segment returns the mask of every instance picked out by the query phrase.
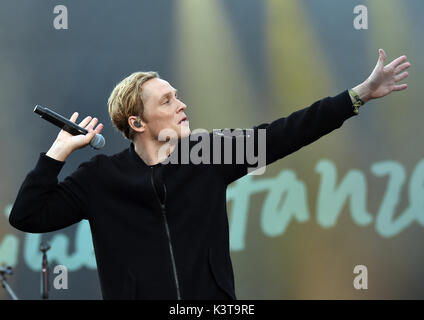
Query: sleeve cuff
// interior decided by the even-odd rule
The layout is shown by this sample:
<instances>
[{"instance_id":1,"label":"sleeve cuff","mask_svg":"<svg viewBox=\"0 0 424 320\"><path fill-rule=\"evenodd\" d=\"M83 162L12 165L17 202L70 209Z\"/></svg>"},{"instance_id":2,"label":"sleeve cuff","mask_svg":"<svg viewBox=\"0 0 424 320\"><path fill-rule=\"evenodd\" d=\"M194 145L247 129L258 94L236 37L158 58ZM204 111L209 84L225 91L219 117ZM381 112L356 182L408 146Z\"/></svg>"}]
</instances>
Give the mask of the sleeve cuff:
<instances>
[{"instance_id":1,"label":"sleeve cuff","mask_svg":"<svg viewBox=\"0 0 424 320\"><path fill-rule=\"evenodd\" d=\"M47 156L45 152L41 152L38 160L34 170L36 172L41 173L46 176L51 177L57 177L63 166L64 166L65 162L60 161Z\"/></svg>"},{"instance_id":2,"label":"sleeve cuff","mask_svg":"<svg viewBox=\"0 0 424 320\"><path fill-rule=\"evenodd\" d=\"M333 103L332 105L339 117L345 120L353 116L354 116L358 115L354 112L354 109L352 101L349 94L348 90L345 90L339 94L333 97L332 96Z\"/></svg>"}]
</instances>

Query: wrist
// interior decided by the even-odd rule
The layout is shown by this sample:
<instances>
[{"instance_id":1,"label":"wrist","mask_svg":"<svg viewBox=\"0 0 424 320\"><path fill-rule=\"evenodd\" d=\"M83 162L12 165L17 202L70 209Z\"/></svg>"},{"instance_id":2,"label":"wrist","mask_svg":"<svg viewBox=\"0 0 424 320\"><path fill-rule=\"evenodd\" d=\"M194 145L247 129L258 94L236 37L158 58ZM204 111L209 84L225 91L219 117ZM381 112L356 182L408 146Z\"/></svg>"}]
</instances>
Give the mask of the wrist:
<instances>
[{"instance_id":1,"label":"wrist","mask_svg":"<svg viewBox=\"0 0 424 320\"><path fill-rule=\"evenodd\" d=\"M352 88L362 101L365 103L368 101L372 99L371 92L368 85L368 80L367 80L362 83L353 88ZM353 102L354 102L353 97L351 97L352 101Z\"/></svg>"},{"instance_id":2,"label":"wrist","mask_svg":"<svg viewBox=\"0 0 424 320\"><path fill-rule=\"evenodd\" d=\"M63 142L56 140L46 154L48 156L56 160L64 162L70 154L72 151L63 144Z\"/></svg>"}]
</instances>

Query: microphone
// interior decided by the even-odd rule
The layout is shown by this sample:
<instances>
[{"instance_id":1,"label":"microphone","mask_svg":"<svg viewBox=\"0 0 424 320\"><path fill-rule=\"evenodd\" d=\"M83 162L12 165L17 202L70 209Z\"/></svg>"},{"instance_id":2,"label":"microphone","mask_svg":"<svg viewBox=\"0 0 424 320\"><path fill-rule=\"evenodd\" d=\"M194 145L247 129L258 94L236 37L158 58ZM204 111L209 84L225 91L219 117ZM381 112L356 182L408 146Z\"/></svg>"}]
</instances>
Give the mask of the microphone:
<instances>
[{"instance_id":1,"label":"microphone","mask_svg":"<svg viewBox=\"0 0 424 320\"><path fill-rule=\"evenodd\" d=\"M84 135L88 134L88 130L85 129L79 126L75 123L66 118L47 108L37 105L34 107L34 112L40 115L40 117L55 125L60 128L74 136L82 134ZM94 138L90 142L91 147L97 150L103 148L105 144L105 138L100 134L96 134Z\"/></svg>"},{"instance_id":2,"label":"microphone","mask_svg":"<svg viewBox=\"0 0 424 320\"><path fill-rule=\"evenodd\" d=\"M42 241L40 245L40 250L43 254L42 260L41 279L41 291L42 299L48 299L49 295L49 270L46 252L51 248L50 244L47 242Z\"/></svg>"},{"instance_id":3,"label":"microphone","mask_svg":"<svg viewBox=\"0 0 424 320\"><path fill-rule=\"evenodd\" d=\"M40 251L44 253L48 251L51 247L49 242L43 242L45 241L41 242L40 247Z\"/></svg>"},{"instance_id":4,"label":"microphone","mask_svg":"<svg viewBox=\"0 0 424 320\"><path fill-rule=\"evenodd\" d=\"M0 267L0 275L5 275L3 274L11 275L13 274L12 267L10 266L5 267L1 266Z\"/></svg>"}]
</instances>

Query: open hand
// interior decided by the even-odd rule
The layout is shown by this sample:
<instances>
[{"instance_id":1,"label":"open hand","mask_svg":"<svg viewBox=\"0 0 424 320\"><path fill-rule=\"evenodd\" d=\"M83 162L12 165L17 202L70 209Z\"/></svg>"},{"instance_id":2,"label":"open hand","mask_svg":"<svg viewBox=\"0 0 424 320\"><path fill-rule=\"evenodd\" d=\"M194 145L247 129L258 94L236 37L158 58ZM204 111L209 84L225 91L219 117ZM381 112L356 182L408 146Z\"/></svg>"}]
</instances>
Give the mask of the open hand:
<instances>
[{"instance_id":1,"label":"open hand","mask_svg":"<svg viewBox=\"0 0 424 320\"><path fill-rule=\"evenodd\" d=\"M371 74L365 82L358 86L355 90L365 102L368 100L384 97L393 91L401 91L407 88L407 84L397 84L402 80L408 77L408 72L404 70L409 68L411 64L405 60L408 58L404 55L397 58L388 64L384 66L387 56L383 49L379 49L379 56L377 64Z\"/></svg>"}]
</instances>

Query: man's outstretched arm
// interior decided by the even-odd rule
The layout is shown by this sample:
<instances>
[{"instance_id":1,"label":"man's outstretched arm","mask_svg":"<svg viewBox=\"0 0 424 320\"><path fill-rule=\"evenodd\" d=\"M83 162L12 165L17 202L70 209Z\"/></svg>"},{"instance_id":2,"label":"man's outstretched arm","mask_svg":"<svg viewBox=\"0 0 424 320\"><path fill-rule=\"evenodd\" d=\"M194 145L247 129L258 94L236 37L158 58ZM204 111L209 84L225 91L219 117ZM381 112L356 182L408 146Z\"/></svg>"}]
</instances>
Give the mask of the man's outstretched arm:
<instances>
[{"instance_id":1,"label":"man's outstretched arm","mask_svg":"<svg viewBox=\"0 0 424 320\"><path fill-rule=\"evenodd\" d=\"M394 91L400 91L407 88L407 84L399 84L400 81L406 78L408 74L405 70L410 67L410 63L406 61L406 56L402 56L385 65L386 55L384 50L380 49L377 64L368 78L360 84L333 97L327 97L315 102L311 106L297 111L286 117L281 118L269 123L261 124L253 128L253 133L256 137L260 137L259 130L264 129L266 141L266 152L261 152L261 139L256 142L255 154L259 157L266 155L265 161L258 160L258 166L267 165L296 151L338 128L349 118L357 114L358 106L362 105L370 100L383 97ZM247 168L256 168L257 166L248 166L246 159L243 164L226 164L215 166L222 174L226 182L230 183L248 173ZM239 138L233 138L233 144L232 148L233 154L232 159L235 160L236 143Z\"/></svg>"}]
</instances>

